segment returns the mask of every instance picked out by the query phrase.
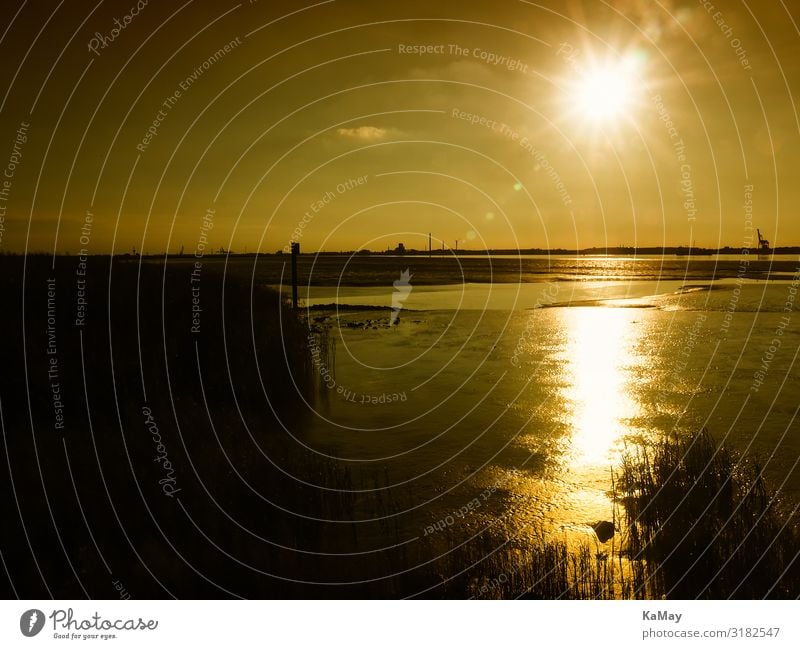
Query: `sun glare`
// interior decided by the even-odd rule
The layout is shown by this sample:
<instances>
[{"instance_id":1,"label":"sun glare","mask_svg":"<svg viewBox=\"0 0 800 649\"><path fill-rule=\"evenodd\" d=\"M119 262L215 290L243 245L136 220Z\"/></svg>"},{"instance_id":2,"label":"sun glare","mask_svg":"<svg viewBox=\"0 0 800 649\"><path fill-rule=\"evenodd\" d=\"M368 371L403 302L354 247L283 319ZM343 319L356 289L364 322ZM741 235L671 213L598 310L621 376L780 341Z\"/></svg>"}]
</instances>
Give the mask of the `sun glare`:
<instances>
[{"instance_id":1,"label":"sun glare","mask_svg":"<svg viewBox=\"0 0 800 649\"><path fill-rule=\"evenodd\" d=\"M635 66L630 58L621 61L598 64L583 72L573 85L573 101L579 113L585 118L593 122L607 122L625 116L631 106L637 79Z\"/></svg>"}]
</instances>

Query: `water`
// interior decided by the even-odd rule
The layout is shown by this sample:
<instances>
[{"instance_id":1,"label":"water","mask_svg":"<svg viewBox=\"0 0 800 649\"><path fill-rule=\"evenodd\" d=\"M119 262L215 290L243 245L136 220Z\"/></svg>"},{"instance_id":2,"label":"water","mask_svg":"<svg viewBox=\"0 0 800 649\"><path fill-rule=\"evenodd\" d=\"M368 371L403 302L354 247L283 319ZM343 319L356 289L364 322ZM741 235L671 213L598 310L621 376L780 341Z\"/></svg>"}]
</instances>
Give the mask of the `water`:
<instances>
[{"instance_id":1,"label":"water","mask_svg":"<svg viewBox=\"0 0 800 649\"><path fill-rule=\"evenodd\" d=\"M322 389L307 443L319 452L332 455L351 466L366 499L391 492L403 539L426 535L435 523L465 536L488 525L504 527L507 533L522 536L543 531L580 537L589 533L591 522L611 519L611 475L626 447L674 432L686 434L706 426L717 440L760 461L771 484L795 501L800 499L800 427L797 422L800 336L800 315L783 310L798 287L789 280L762 280L654 278L654 260L645 262L635 280L607 279L636 275L638 260L604 260L605 279L563 281L563 273L539 275L524 283L416 286L403 303L398 327L388 327L389 311L373 310L311 311L310 318L331 325L336 344L334 376ZM305 292L304 304L392 305L392 285L373 287L313 287ZM598 260L590 260L575 272L584 278L594 275ZM755 377L772 345L774 353L759 386Z\"/></svg>"}]
</instances>

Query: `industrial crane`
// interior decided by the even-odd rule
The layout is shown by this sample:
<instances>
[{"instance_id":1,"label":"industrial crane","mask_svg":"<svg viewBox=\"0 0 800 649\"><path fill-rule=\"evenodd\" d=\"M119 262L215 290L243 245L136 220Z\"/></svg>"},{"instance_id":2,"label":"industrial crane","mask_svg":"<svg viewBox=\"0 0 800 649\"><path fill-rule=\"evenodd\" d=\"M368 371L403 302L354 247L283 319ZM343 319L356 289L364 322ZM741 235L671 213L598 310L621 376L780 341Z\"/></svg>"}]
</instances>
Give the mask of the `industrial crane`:
<instances>
[{"instance_id":1,"label":"industrial crane","mask_svg":"<svg viewBox=\"0 0 800 649\"><path fill-rule=\"evenodd\" d=\"M768 253L770 250L769 241L762 237L761 232L760 234L760 229L757 229L758 241L758 249L760 253Z\"/></svg>"}]
</instances>

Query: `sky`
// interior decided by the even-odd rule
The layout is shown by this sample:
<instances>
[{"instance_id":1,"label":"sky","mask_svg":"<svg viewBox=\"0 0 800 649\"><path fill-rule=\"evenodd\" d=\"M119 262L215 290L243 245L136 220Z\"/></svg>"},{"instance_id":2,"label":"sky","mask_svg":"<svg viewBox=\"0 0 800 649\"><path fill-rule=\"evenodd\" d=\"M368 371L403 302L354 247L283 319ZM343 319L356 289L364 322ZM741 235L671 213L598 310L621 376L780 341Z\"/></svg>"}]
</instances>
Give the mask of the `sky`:
<instances>
[{"instance_id":1,"label":"sky","mask_svg":"<svg viewBox=\"0 0 800 649\"><path fill-rule=\"evenodd\" d=\"M799 188L800 124L795 103L800 82L800 7L784 2L689 1L443 2L437 0L393 2L137 1L50 2L3 2L0 136L0 252L38 251L95 254L132 251L204 253L221 247L238 252L276 252L299 240L302 251L407 248L440 248L583 248L597 246L753 246L756 226L773 245L800 245Z\"/></svg>"}]
</instances>

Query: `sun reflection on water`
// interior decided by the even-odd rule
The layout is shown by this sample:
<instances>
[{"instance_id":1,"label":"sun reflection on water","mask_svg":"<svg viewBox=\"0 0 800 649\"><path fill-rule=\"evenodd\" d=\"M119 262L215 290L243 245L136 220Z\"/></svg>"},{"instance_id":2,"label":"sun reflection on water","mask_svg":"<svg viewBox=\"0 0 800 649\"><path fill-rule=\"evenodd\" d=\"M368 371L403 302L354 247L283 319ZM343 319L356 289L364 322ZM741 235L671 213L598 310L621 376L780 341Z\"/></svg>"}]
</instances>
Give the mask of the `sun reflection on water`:
<instances>
[{"instance_id":1,"label":"sun reflection on water","mask_svg":"<svg viewBox=\"0 0 800 649\"><path fill-rule=\"evenodd\" d=\"M636 348L640 334L636 313L627 308L574 307L563 310L562 322L565 339L560 357L562 370L561 393L565 410L564 421L568 430L564 448L564 476L568 485L561 514L564 520L588 522L600 519L610 519L612 504L609 496L612 469L618 466L623 441L632 431L630 421L641 413L641 407L633 394L639 365Z\"/></svg>"},{"instance_id":2,"label":"sun reflection on water","mask_svg":"<svg viewBox=\"0 0 800 649\"><path fill-rule=\"evenodd\" d=\"M563 310L567 336L564 352L564 396L568 410L567 421L572 430L569 453L573 467L602 465L608 467L614 460L619 441L627 430L626 421L638 415L639 407L632 395L634 352L636 325L630 311L626 309L587 307L577 307Z\"/></svg>"}]
</instances>

